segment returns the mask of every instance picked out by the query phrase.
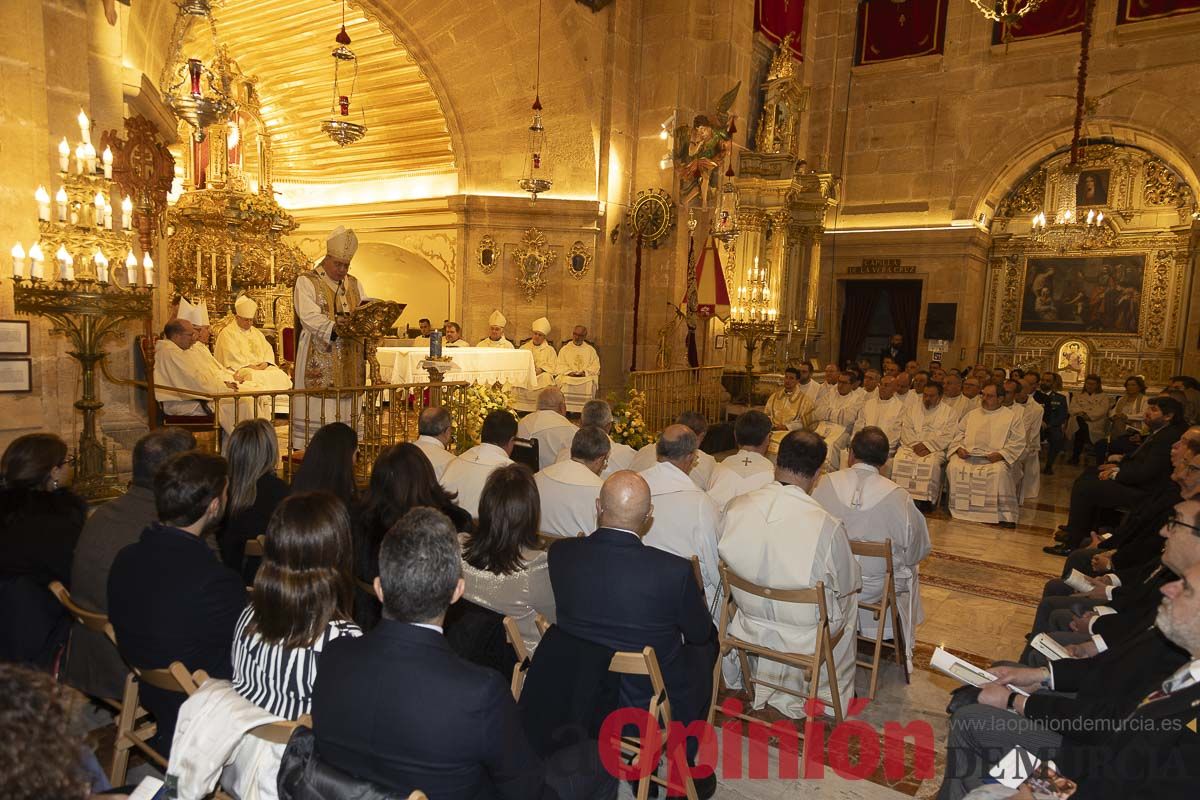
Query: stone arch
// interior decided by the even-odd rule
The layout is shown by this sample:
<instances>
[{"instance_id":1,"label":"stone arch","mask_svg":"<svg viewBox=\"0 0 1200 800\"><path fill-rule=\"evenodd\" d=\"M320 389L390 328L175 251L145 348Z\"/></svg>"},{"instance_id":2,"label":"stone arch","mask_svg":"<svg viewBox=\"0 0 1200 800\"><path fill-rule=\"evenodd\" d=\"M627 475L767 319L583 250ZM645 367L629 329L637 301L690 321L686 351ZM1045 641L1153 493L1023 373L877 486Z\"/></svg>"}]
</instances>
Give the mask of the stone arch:
<instances>
[{"instance_id":1,"label":"stone arch","mask_svg":"<svg viewBox=\"0 0 1200 800\"><path fill-rule=\"evenodd\" d=\"M364 235L354 259L354 270L370 296L402 302L408 304L399 321L401 328L406 324L416 327L416 319L428 316L437 326L453 311L453 282L447 274L424 255L396 244Z\"/></svg>"}]
</instances>

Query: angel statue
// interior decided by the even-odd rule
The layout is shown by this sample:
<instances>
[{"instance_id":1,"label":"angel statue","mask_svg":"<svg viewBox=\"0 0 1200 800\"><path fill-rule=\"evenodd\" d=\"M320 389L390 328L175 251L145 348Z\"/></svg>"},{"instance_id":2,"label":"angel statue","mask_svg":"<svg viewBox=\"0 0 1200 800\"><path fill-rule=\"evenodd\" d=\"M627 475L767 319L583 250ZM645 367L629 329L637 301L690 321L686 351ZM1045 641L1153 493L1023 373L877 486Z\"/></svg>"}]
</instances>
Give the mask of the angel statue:
<instances>
[{"instance_id":1,"label":"angel statue","mask_svg":"<svg viewBox=\"0 0 1200 800\"><path fill-rule=\"evenodd\" d=\"M674 133L674 161L680 175L680 204L687 208L698 196L702 210L706 210L711 189L719 185L719 172L732 149L732 137L736 130L736 115L728 113L740 90L740 82L721 97L714 113L696 115L690 128L685 125L678 126Z\"/></svg>"}]
</instances>

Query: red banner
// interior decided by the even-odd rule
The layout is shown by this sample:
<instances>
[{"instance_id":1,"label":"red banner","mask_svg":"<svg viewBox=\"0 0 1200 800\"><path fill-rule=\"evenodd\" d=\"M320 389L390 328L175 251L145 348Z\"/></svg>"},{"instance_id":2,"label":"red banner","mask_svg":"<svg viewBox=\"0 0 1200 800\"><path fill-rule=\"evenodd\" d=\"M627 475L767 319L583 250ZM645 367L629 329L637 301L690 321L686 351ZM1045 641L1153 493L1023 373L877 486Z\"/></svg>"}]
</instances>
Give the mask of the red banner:
<instances>
[{"instance_id":1,"label":"red banner","mask_svg":"<svg viewBox=\"0 0 1200 800\"><path fill-rule=\"evenodd\" d=\"M993 44L1001 44L1010 41L1030 39L1081 31L1084 23L1084 0L1061 0L1057 2L1044 3L1036 10L1022 17L1019 22L1010 26L998 22L993 25Z\"/></svg>"},{"instance_id":2,"label":"red banner","mask_svg":"<svg viewBox=\"0 0 1200 800\"><path fill-rule=\"evenodd\" d=\"M943 53L948 0L904 0L898 3L891 0L867 0L859 4L856 56L856 64L866 64L890 61L897 59Z\"/></svg>"},{"instance_id":3,"label":"red banner","mask_svg":"<svg viewBox=\"0 0 1200 800\"><path fill-rule=\"evenodd\" d=\"M791 49L797 58L802 58L803 28L805 5L805 0L755 0L755 27L773 42L780 43L788 33L793 34Z\"/></svg>"},{"instance_id":4,"label":"red banner","mask_svg":"<svg viewBox=\"0 0 1200 800\"><path fill-rule=\"evenodd\" d=\"M1189 13L1200 11L1200 0L1118 0L1118 24L1125 24Z\"/></svg>"}]
</instances>

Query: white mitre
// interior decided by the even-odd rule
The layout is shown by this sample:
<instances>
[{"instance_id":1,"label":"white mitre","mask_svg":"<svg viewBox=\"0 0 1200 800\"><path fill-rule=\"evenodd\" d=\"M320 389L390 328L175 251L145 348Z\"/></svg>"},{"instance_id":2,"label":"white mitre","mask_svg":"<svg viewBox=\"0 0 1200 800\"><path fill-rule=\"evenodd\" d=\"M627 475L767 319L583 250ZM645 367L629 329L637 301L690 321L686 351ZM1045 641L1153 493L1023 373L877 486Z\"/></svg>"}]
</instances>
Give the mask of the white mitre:
<instances>
[{"instance_id":1,"label":"white mitre","mask_svg":"<svg viewBox=\"0 0 1200 800\"><path fill-rule=\"evenodd\" d=\"M503 328L507 325L507 320L499 310L495 310L489 317L489 325Z\"/></svg>"},{"instance_id":2,"label":"white mitre","mask_svg":"<svg viewBox=\"0 0 1200 800\"><path fill-rule=\"evenodd\" d=\"M181 298L179 304L177 316L179 319L188 321L197 327L209 326L209 318L206 303L202 302L197 304L190 303L186 298Z\"/></svg>"},{"instance_id":3,"label":"white mitre","mask_svg":"<svg viewBox=\"0 0 1200 800\"><path fill-rule=\"evenodd\" d=\"M546 335L550 334L551 328L550 322L546 317L541 317L534 321L531 326L532 331Z\"/></svg>"},{"instance_id":4,"label":"white mitre","mask_svg":"<svg viewBox=\"0 0 1200 800\"><path fill-rule=\"evenodd\" d=\"M238 317L249 319L254 319L256 315L258 304L248 296L242 295L235 302L235 312Z\"/></svg>"},{"instance_id":5,"label":"white mitre","mask_svg":"<svg viewBox=\"0 0 1200 800\"><path fill-rule=\"evenodd\" d=\"M350 262L358 248L358 237L352 229L347 229L340 225L331 232L327 239L326 248L326 255L342 262Z\"/></svg>"}]
</instances>

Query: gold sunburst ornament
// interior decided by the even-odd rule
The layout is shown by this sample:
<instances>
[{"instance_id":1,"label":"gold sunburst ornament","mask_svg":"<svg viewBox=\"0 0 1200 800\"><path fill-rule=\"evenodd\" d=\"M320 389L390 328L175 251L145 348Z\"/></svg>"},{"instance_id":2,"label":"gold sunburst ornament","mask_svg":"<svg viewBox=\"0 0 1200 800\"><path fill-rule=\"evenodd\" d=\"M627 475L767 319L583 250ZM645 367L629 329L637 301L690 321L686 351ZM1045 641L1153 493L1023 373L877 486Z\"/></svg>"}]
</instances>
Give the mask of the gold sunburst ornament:
<instances>
[{"instance_id":1,"label":"gold sunburst ornament","mask_svg":"<svg viewBox=\"0 0 1200 800\"><path fill-rule=\"evenodd\" d=\"M640 236L643 243L655 248L676 223L674 204L671 196L661 189L640 192L629 209L627 216L631 237L635 238Z\"/></svg>"}]
</instances>

